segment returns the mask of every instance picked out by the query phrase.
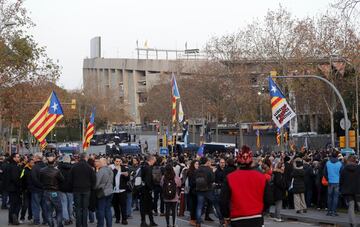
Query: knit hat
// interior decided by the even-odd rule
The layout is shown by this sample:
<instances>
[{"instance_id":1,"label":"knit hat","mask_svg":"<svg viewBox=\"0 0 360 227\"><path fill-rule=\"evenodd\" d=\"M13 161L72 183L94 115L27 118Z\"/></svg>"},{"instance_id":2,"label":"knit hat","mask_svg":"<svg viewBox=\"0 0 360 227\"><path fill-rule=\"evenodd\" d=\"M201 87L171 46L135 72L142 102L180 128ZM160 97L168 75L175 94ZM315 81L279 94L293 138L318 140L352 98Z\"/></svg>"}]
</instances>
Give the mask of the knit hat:
<instances>
[{"instance_id":1,"label":"knit hat","mask_svg":"<svg viewBox=\"0 0 360 227\"><path fill-rule=\"evenodd\" d=\"M237 157L237 162L242 165L250 165L252 163L253 159L253 155L251 150L248 146L244 145L241 149Z\"/></svg>"}]
</instances>

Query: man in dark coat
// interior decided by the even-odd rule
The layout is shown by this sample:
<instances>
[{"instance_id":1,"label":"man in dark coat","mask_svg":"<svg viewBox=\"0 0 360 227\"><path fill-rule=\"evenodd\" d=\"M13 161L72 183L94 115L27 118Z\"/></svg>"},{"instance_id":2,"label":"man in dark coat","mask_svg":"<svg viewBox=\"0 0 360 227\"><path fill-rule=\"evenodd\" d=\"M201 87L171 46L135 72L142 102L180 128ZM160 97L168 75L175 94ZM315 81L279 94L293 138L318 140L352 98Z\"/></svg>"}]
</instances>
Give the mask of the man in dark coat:
<instances>
[{"instance_id":1,"label":"man in dark coat","mask_svg":"<svg viewBox=\"0 0 360 227\"><path fill-rule=\"evenodd\" d=\"M96 181L96 177L95 172L87 162L89 156L85 153L80 154L80 161L73 166L71 170L70 179L70 185L73 191L76 217L76 227L87 227L87 222L88 210L90 199L90 195L91 189L95 188Z\"/></svg>"},{"instance_id":2,"label":"man in dark coat","mask_svg":"<svg viewBox=\"0 0 360 227\"><path fill-rule=\"evenodd\" d=\"M71 169L72 167L71 160L70 156L67 155L63 157L62 162L59 163L58 167L61 173L64 177L64 181L60 186L60 195L62 206L62 210L64 222L65 225L69 225L73 223L71 218L73 211L73 195L71 185Z\"/></svg>"},{"instance_id":3,"label":"man in dark coat","mask_svg":"<svg viewBox=\"0 0 360 227\"><path fill-rule=\"evenodd\" d=\"M360 204L360 169L359 165L355 164L357 163L356 156L349 156L347 160L347 164L345 166L342 170L340 176L340 191L343 196L348 203L348 211L349 221L352 226L356 226L357 225L355 213L355 202L359 208Z\"/></svg>"},{"instance_id":4,"label":"man in dark coat","mask_svg":"<svg viewBox=\"0 0 360 227\"><path fill-rule=\"evenodd\" d=\"M293 180L292 190L294 194L294 203L295 209L297 213L306 213L307 209L305 201L305 194L304 196L305 190L305 182L304 178L305 176L305 172L303 166L303 162L301 158L296 158L293 164L294 168L292 172L292 176Z\"/></svg>"},{"instance_id":5,"label":"man in dark coat","mask_svg":"<svg viewBox=\"0 0 360 227\"><path fill-rule=\"evenodd\" d=\"M21 183L20 179L21 169L18 165L20 161L20 155L16 153L13 153L10 158L9 163L5 171L5 190L8 192L9 196L10 207L9 210L8 221L10 225L19 225L19 222L18 218L21 206Z\"/></svg>"}]
</instances>

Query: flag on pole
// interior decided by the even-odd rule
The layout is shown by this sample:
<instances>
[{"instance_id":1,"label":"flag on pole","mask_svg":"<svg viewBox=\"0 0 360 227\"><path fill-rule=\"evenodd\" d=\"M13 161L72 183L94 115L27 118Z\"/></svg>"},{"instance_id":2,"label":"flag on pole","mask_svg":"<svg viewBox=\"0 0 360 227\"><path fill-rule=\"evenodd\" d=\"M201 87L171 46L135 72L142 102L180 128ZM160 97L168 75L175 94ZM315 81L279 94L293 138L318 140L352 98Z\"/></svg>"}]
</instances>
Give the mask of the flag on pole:
<instances>
[{"instance_id":1,"label":"flag on pole","mask_svg":"<svg viewBox=\"0 0 360 227\"><path fill-rule=\"evenodd\" d=\"M175 124L176 120L176 109L177 99L180 99L180 96L179 91L177 85L176 79L174 74L172 74L172 123Z\"/></svg>"},{"instance_id":2,"label":"flag on pole","mask_svg":"<svg viewBox=\"0 0 360 227\"><path fill-rule=\"evenodd\" d=\"M183 122L184 118L184 114L181 101L179 101L179 107L178 120L180 123Z\"/></svg>"},{"instance_id":3,"label":"flag on pole","mask_svg":"<svg viewBox=\"0 0 360 227\"><path fill-rule=\"evenodd\" d=\"M95 108L94 108L90 116L90 120L87 126L87 127L84 138L83 146L83 150L85 151L89 148L90 144L90 140L92 139L95 132L94 120L95 116Z\"/></svg>"},{"instance_id":4,"label":"flag on pole","mask_svg":"<svg viewBox=\"0 0 360 227\"><path fill-rule=\"evenodd\" d=\"M281 144L281 132L280 128L277 128L276 140L279 147Z\"/></svg>"},{"instance_id":5,"label":"flag on pole","mask_svg":"<svg viewBox=\"0 0 360 227\"><path fill-rule=\"evenodd\" d=\"M256 143L258 150L261 146L260 139L260 133L259 129L257 129L256 134L257 138L256 139Z\"/></svg>"},{"instance_id":6,"label":"flag on pole","mask_svg":"<svg viewBox=\"0 0 360 227\"><path fill-rule=\"evenodd\" d=\"M203 157L204 155L204 145L201 145L198 150L197 153L198 156Z\"/></svg>"},{"instance_id":7,"label":"flag on pole","mask_svg":"<svg viewBox=\"0 0 360 227\"><path fill-rule=\"evenodd\" d=\"M63 118L64 114L60 102L57 97L55 92L53 91L48 99L40 110L30 122L27 126L31 133L40 143L41 150L44 150L47 145L46 137L55 126L57 122Z\"/></svg>"},{"instance_id":8,"label":"flag on pole","mask_svg":"<svg viewBox=\"0 0 360 227\"><path fill-rule=\"evenodd\" d=\"M294 117L297 115L295 113L287 102L284 95L283 95L281 91L272 79L273 78L269 77L269 86L271 101L272 114L272 118L277 127L280 128L284 126L287 123Z\"/></svg>"}]
</instances>

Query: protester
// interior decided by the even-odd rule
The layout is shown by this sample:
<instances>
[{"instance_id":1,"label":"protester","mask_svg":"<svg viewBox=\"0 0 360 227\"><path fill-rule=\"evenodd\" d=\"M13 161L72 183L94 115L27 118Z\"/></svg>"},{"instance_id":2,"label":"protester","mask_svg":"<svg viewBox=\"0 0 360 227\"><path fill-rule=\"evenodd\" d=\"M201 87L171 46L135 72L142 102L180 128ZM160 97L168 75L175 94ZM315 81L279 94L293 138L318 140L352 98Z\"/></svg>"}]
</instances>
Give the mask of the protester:
<instances>
[{"instance_id":1,"label":"protester","mask_svg":"<svg viewBox=\"0 0 360 227\"><path fill-rule=\"evenodd\" d=\"M27 211L28 216L27 221L32 221L31 197L31 193L29 189L31 182L31 170L34 164L34 161L32 157L28 159L26 164L23 168L20 176L22 188L22 205L21 210L20 219L19 223L21 224L25 223L25 217Z\"/></svg>"},{"instance_id":2,"label":"protester","mask_svg":"<svg viewBox=\"0 0 360 227\"><path fill-rule=\"evenodd\" d=\"M286 194L286 181L284 173L285 166L282 162L278 162L273 170L273 189L275 206L275 210L274 214L275 218L275 221L280 222L282 222L281 216L280 212L282 208L282 203L285 198Z\"/></svg>"},{"instance_id":3,"label":"protester","mask_svg":"<svg viewBox=\"0 0 360 227\"><path fill-rule=\"evenodd\" d=\"M188 201L189 199L190 220L190 225L196 226L196 210L197 204L196 185L196 178L195 173L196 171L199 167L199 161L195 160L193 160L190 165L189 169L187 173L187 176L189 184L189 196Z\"/></svg>"},{"instance_id":4,"label":"protester","mask_svg":"<svg viewBox=\"0 0 360 227\"><path fill-rule=\"evenodd\" d=\"M43 187L39 179L40 174L40 170L45 167L46 167L46 165L43 161L43 154L42 152L38 152L34 154L34 161L35 163L31 171L31 183L29 187L29 189L31 192L31 204L33 215L33 224L36 225L40 225L40 212L41 210L43 220L42 224L46 225L47 221L47 211L45 203Z\"/></svg>"},{"instance_id":5,"label":"protester","mask_svg":"<svg viewBox=\"0 0 360 227\"><path fill-rule=\"evenodd\" d=\"M19 214L21 207L21 180L20 182L21 169L18 165L20 161L20 155L15 153L13 153L10 158L9 163L5 170L5 179L4 183L5 189L7 192L9 196L9 201L10 205L8 213L8 221L9 225L19 225Z\"/></svg>"},{"instance_id":6,"label":"protester","mask_svg":"<svg viewBox=\"0 0 360 227\"><path fill-rule=\"evenodd\" d=\"M95 187L96 179L95 173L94 171L87 162L89 156L85 153L81 153L79 162L74 165L71 170L70 179L70 184L73 191L75 209L76 219L76 227L87 227L88 210L91 190Z\"/></svg>"},{"instance_id":7,"label":"protester","mask_svg":"<svg viewBox=\"0 0 360 227\"><path fill-rule=\"evenodd\" d=\"M57 227L63 227L63 222L62 224L63 218L62 207L60 193L60 185L64 182L64 178L60 171L54 166L56 158L55 153L49 153L47 157L47 167L42 168L40 171L40 175L39 179L41 184L43 185L44 192L44 196L47 212L47 222L50 227L54 227L53 214L55 210Z\"/></svg>"},{"instance_id":8,"label":"protester","mask_svg":"<svg viewBox=\"0 0 360 227\"><path fill-rule=\"evenodd\" d=\"M163 194L165 206L165 215L167 227L170 227L170 220L169 222L170 217L170 213L171 211L172 219L172 226L174 227L175 226L176 218L177 207L177 203L179 199L179 189L181 186L181 181L179 177L175 175L175 172L173 167L169 164L165 166L164 175L161 180L161 186L163 189Z\"/></svg>"},{"instance_id":9,"label":"protester","mask_svg":"<svg viewBox=\"0 0 360 227\"><path fill-rule=\"evenodd\" d=\"M62 207L63 217L64 223L65 225L69 225L73 223L71 217L73 213L73 195L71 185L71 169L72 167L71 160L70 156L66 155L65 155L62 160L59 164L58 167L61 173L64 177L64 181L60 186L60 191L61 191L60 195Z\"/></svg>"},{"instance_id":10,"label":"protester","mask_svg":"<svg viewBox=\"0 0 360 227\"><path fill-rule=\"evenodd\" d=\"M127 219L127 193L126 191L127 187L127 183L129 179L129 172L128 168L123 165L122 160L119 156L114 158L114 162L113 177L114 175L113 184L113 197L112 202L115 214L116 219L115 223L120 223L120 212L121 214L121 224L126 225L128 224Z\"/></svg>"},{"instance_id":11,"label":"protester","mask_svg":"<svg viewBox=\"0 0 360 227\"><path fill-rule=\"evenodd\" d=\"M152 155L148 155L146 159L146 161L141 168L141 175L142 185L143 185L140 190L140 203L141 223L141 227L146 227L148 226L146 222L146 215L150 216L149 217L150 222L150 226L159 226L155 223L152 212L153 203L152 205L153 197L152 199L153 186L152 171L152 167L155 163L157 158Z\"/></svg>"},{"instance_id":12,"label":"protester","mask_svg":"<svg viewBox=\"0 0 360 227\"><path fill-rule=\"evenodd\" d=\"M352 226L356 226L357 224L355 213L355 206L356 204L359 208L360 206L360 169L355 156L354 155L347 157L347 163L341 172L340 181L340 185L341 193L344 197L346 201L348 204L348 213L349 221Z\"/></svg>"},{"instance_id":13,"label":"protester","mask_svg":"<svg viewBox=\"0 0 360 227\"><path fill-rule=\"evenodd\" d=\"M293 163L294 167L294 168L292 172L293 182L292 189L294 196L294 206L297 213L306 213L307 209L305 199L305 194L304 196L305 190L305 172L303 166L303 162L301 158L296 158Z\"/></svg>"},{"instance_id":14,"label":"protester","mask_svg":"<svg viewBox=\"0 0 360 227\"><path fill-rule=\"evenodd\" d=\"M327 161L324 171L325 171L324 175L326 178L328 182L328 199L327 201L328 205L328 209L327 216L338 216L337 211L336 213L338 203L339 195L339 187L340 175L340 171L342 167L342 163L338 160L338 154L335 152L333 152L329 161Z\"/></svg>"},{"instance_id":15,"label":"protester","mask_svg":"<svg viewBox=\"0 0 360 227\"><path fill-rule=\"evenodd\" d=\"M154 193L154 199L153 204L154 216L157 216L158 214L158 205L160 199L160 215L163 215L164 213L164 202L162 192L162 188L160 184L163 176L163 170L164 160L162 157L158 157L156 162L152 168L153 187Z\"/></svg>"},{"instance_id":16,"label":"protester","mask_svg":"<svg viewBox=\"0 0 360 227\"><path fill-rule=\"evenodd\" d=\"M266 180L266 176L257 170L253 169L252 164L253 161L252 152L249 147L243 145L238 155L237 159L240 169L229 174L226 178L221 193L221 210L222 214L228 222L231 217L231 227L261 227L264 223L264 219L261 213L270 206L272 199L270 187ZM200 226L199 222L197 226Z\"/></svg>"}]
</instances>

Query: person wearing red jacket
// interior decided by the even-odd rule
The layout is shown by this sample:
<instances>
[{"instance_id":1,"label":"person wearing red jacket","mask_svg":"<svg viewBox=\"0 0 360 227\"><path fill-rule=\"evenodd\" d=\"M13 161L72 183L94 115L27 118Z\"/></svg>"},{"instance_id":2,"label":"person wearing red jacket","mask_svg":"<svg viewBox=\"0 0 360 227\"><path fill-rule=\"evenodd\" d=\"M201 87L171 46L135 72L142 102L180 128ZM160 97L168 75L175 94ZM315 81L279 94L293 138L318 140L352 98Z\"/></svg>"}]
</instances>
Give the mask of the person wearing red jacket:
<instances>
[{"instance_id":1,"label":"person wearing red jacket","mask_svg":"<svg viewBox=\"0 0 360 227\"><path fill-rule=\"evenodd\" d=\"M231 227L239 227L237 226L246 227L260 227L264 225L263 211L267 209L271 205L272 199L272 194L268 183L264 174L252 167L252 163L253 159L251 150L248 146L244 145L238 155L237 160L239 169L231 173L227 176L222 189L220 203L222 213L226 221L231 223Z\"/></svg>"}]
</instances>

